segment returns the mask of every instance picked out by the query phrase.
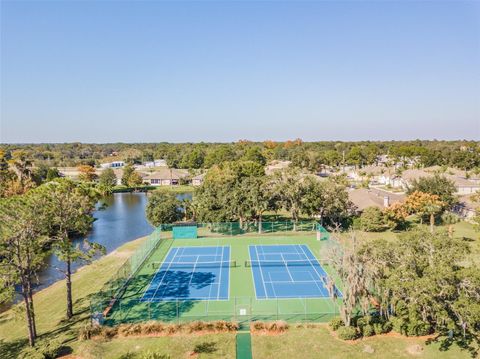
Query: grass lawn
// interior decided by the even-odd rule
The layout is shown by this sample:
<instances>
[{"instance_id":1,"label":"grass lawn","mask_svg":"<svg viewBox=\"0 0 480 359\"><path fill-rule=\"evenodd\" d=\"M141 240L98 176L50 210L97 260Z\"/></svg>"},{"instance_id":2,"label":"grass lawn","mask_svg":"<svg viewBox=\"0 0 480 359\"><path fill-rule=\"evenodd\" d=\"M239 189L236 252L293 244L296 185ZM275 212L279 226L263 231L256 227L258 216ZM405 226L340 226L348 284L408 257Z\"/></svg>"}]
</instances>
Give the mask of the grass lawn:
<instances>
[{"instance_id":1,"label":"grass lawn","mask_svg":"<svg viewBox=\"0 0 480 359\"><path fill-rule=\"evenodd\" d=\"M253 358L267 358L286 359L299 358L306 359L327 358L331 359L338 358L346 358L350 359L361 358L387 358L391 359L416 357L437 359L448 358L455 359L470 358L468 351L462 351L458 346L452 346L446 351L440 351L440 343L426 344L425 339L415 338L395 337L390 335L378 336L352 342L346 342L333 337L326 326L321 326L314 328L291 328L286 333L278 335L252 335ZM420 345L422 349L418 354L411 354L406 350L416 345ZM365 352L366 346L372 347L373 353Z\"/></svg>"},{"instance_id":2,"label":"grass lawn","mask_svg":"<svg viewBox=\"0 0 480 359\"><path fill-rule=\"evenodd\" d=\"M162 191L174 193L190 193L194 192L195 188L194 186L188 185L176 185L174 186L158 186L153 190L156 191Z\"/></svg>"},{"instance_id":3,"label":"grass lawn","mask_svg":"<svg viewBox=\"0 0 480 359\"><path fill-rule=\"evenodd\" d=\"M147 351L155 352L167 356L171 359L183 359L189 357L196 345L207 343L211 345L208 352L199 354L198 358L235 358L235 334L182 335L171 336L167 337L145 338L128 338L114 339L110 341L102 341L92 340L81 342L77 342L73 345L75 354L86 359L118 358L129 353L143 353Z\"/></svg>"},{"instance_id":4,"label":"grass lawn","mask_svg":"<svg viewBox=\"0 0 480 359\"><path fill-rule=\"evenodd\" d=\"M34 302L39 342L54 340L59 340L69 342L76 340L78 329L89 322L89 297L98 290L110 279L113 274L141 243L143 238L125 244L117 250L87 266L83 267L73 275L73 295L75 316L71 322L64 322L66 306L65 281L60 281L34 295ZM0 358L16 358L19 352L27 343L27 331L23 304L19 304L11 309L0 314Z\"/></svg>"}]
</instances>

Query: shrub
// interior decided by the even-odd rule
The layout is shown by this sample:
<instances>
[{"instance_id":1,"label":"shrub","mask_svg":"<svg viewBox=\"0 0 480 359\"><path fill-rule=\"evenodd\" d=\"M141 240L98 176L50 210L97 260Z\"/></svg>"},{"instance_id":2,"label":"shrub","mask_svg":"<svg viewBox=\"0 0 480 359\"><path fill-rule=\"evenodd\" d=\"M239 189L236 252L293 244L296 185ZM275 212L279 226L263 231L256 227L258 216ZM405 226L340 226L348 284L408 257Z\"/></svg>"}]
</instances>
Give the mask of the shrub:
<instances>
[{"instance_id":1,"label":"shrub","mask_svg":"<svg viewBox=\"0 0 480 359\"><path fill-rule=\"evenodd\" d=\"M142 359L170 359L170 356L156 352L147 351L147 352L142 353L140 357Z\"/></svg>"},{"instance_id":2,"label":"shrub","mask_svg":"<svg viewBox=\"0 0 480 359\"><path fill-rule=\"evenodd\" d=\"M211 322L211 323L213 327L212 330L214 329L218 331L226 331L228 332L235 331L239 328L238 323L234 322L223 321L219 320L221 321Z\"/></svg>"},{"instance_id":3,"label":"shrub","mask_svg":"<svg viewBox=\"0 0 480 359\"><path fill-rule=\"evenodd\" d=\"M194 321L194 322L189 323L188 328L190 332L196 332L205 330L206 327L205 322L198 321Z\"/></svg>"},{"instance_id":4,"label":"shrub","mask_svg":"<svg viewBox=\"0 0 480 359\"><path fill-rule=\"evenodd\" d=\"M392 328L392 324L389 322L375 322L377 323L373 323L373 329L376 335L390 332Z\"/></svg>"},{"instance_id":5,"label":"shrub","mask_svg":"<svg viewBox=\"0 0 480 359\"><path fill-rule=\"evenodd\" d=\"M460 221L460 217L457 215L451 212L445 212L441 215L441 219L442 223L447 224L454 224L459 222Z\"/></svg>"},{"instance_id":6,"label":"shrub","mask_svg":"<svg viewBox=\"0 0 480 359\"><path fill-rule=\"evenodd\" d=\"M289 327L288 323L285 323L287 322L280 320L278 320L273 322L267 323L266 328L268 331L273 332L282 333L280 332L285 332Z\"/></svg>"},{"instance_id":7,"label":"shrub","mask_svg":"<svg viewBox=\"0 0 480 359\"><path fill-rule=\"evenodd\" d=\"M284 321L278 320L280 321L266 322L262 322L258 321L252 322L250 326L252 331L266 331L274 333L281 333L286 331L289 327L288 323Z\"/></svg>"},{"instance_id":8,"label":"shrub","mask_svg":"<svg viewBox=\"0 0 480 359\"><path fill-rule=\"evenodd\" d=\"M153 322L148 322L141 326L141 333L146 335L153 334L157 334L161 333L165 330L165 326L163 323L159 322L151 321Z\"/></svg>"},{"instance_id":9,"label":"shrub","mask_svg":"<svg viewBox=\"0 0 480 359\"><path fill-rule=\"evenodd\" d=\"M343 340L353 340L358 338L359 336L359 334L357 328L349 326L350 327L346 327L345 326L338 328L337 333L338 333L338 337Z\"/></svg>"},{"instance_id":10,"label":"shrub","mask_svg":"<svg viewBox=\"0 0 480 359\"><path fill-rule=\"evenodd\" d=\"M370 324L372 319L370 316L362 316L364 317L357 318L356 321L356 326L360 328L364 327L365 326Z\"/></svg>"},{"instance_id":11,"label":"shrub","mask_svg":"<svg viewBox=\"0 0 480 359\"><path fill-rule=\"evenodd\" d=\"M362 336L366 337L373 336L375 333L373 326L369 324L367 324L361 328L361 332Z\"/></svg>"},{"instance_id":12,"label":"shrub","mask_svg":"<svg viewBox=\"0 0 480 359\"><path fill-rule=\"evenodd\" d=\"M417 318L412 319L412 318L393 317L391 320L391 324L394 331L407 336L421 336L431 334L433 330L432 326L428 323L422 321L421 319Z\"/></svg>"},{"instance_id":13,"label":"shrub","mask_svg":"<svg viewBox=\"0 0 480 359\"><path fill-rule=\"evenodd\" d=\"M337 331L339 328L344 326L345 325L343 321L340 317L335 317L337 318L333 318L329 323L330 328L334 331Z\"/></svg>"},{"instance_id":14,"label":"shrub","mask_svg":"<svg viewBox=\"0 0 480 359\"><path fill-rule=\"evenodd\" d=\"M94 326L90 324L87 325L80 329L78 337L80 341L87 340L88 340L95 336L99 335L102 329L102 327L98 326Z\"/></svg>"},{"instance_id":15,"label":"shrub","mask_svg":"<svg viewBox=\"0 0 480 359\"><path fill-rule=\"evenodd\" d=\"M260 331L265 329L265 322L255 321L251 323L250 326L253 332L254 331Z\"/></svg>"},{"instance_id":16,"label":"shrub","mask_svg":"<svg viewBox=\"0 0 480 359\"><path fill-rule=\"evenodd\" d=\"M118 327L104 327L100 333L100 337L104 339L109 340L115 337L118 333Z\"/></svg>"},{"instance_id":17,"label":"shrub","mask_svg":"<svg viewBox=\"0 0 480 359\"><path fill-rule=\"evenodd\" d=\"M20 358L31 359L52 359L57 358L63 345L57 340L50 340L52 341L37 343L36 347L26 349L20 356Z\"/></svg>"},{"instance_id":18,"label":"shrub","mask_svg":"<svg viewBox=\"0 0 480 359\"><path fill-rule=\"evenodd\" d=\"M360 217L361 227L364 231L369 232L379 232L384 231L387 229L383 212L377 207L367 207L362 213Z\"/></svg>"},{"instance_id":19,"label":"shrub","mask_svg":"<svg viewBox=\"0 0 480 359\"><path fill-rule=\"evenodd\" d=\"M413 321L408 324L406 334L409 336L421 336L430 334L432 332L432 328L431 325L422 321L418 320L419 321Z\"/></svg>"}]
</instances>

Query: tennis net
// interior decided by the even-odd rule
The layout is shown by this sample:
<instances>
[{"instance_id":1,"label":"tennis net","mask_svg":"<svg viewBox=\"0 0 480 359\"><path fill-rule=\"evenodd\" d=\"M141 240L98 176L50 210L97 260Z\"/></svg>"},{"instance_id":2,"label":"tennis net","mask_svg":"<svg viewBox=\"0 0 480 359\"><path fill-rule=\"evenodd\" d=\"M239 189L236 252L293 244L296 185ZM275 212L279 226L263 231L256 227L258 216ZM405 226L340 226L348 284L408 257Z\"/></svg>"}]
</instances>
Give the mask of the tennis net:
<instances>
[{"instance_id":1,"label":"tennis net","mask_svg":"<svg viewBox=\"0 0 480 359\"><path fill-rule=\"evenodd\" d=\"M161 268L163 270L189 269L206 268L217 268L236 267L236 260L231 260L229 261L213 261L207 262L209 261L203 262L152 262L151 264L152 268L157 269Z\"/></svg>"}]
</instances>

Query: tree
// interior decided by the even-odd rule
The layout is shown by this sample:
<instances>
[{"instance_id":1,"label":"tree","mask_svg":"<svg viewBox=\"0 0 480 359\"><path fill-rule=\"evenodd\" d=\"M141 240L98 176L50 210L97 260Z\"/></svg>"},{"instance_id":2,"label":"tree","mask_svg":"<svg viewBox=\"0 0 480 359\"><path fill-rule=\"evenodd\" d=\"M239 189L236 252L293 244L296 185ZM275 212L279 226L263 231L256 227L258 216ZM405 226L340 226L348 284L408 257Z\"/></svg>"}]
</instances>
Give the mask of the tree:
<instances>
[{"instance_id":1,"label":"tree","mask_svg":"<svg viewBox=\"0 0 480 359\"><path fill-rule=\"evenodd\" d=\"M477 341L480 329L480 271L468 257L469 245L460 239L450 238L442 232L432 234L422 229L407 232L394 240L376 240L357 247L354 232L348 246L331 246L330 259L344 282L341 313L346 325L350 325L352 317L360 308L364 315L371 315L373 302L376 314L385 320L389 320L395 331L407 335L425 335L434 331L448 338L444 344L449 345L454 341L460 342L464 348L470 343ZM478 348L470 346L473 356Z\"/></svg>"},{"instance_id":2,"label":"tree","mask_svg":"<svg viewBox=\"0 0 480 359\"><path fill-rule=\"evenodd\" d=\"M344 219L348 217L352 205L348 196L343 179L337 178L330 178L324 181L320 181L315 177L310 176L305 179L305 189L302 201L302 213L312 217L319 216L322 225L329 224L336 228L340 226Z\"/></svg>"},{"instance_id":3,"label":"tree","mask_svg":"<svg viewBox=\"0 0 480 359\"><path fill-rule=\"evenodd\" d=\"M282 171L277 171L273 173L272 184L273 191L278 197L280 202L285 210L289 211L294 223L294 230L296 230L297 223L302 210L303 197L307 188L308 184L305 183L305 179L302 176L299 170L293 167Z\"/></svg>"},{"instance_id":4,"label":"tree","mask_svg":"<svg viewBox=\"0 0 480 359\"><path fill-rule=\"evenodd\" d=\"M383 212L377 207L367 207L362 213L360 217L362 230L369 232L380 232L386 230L387 228Z\"/></svg>"},{"instance_id":5,"label":"tree","mask_svg":"<svg viewBox=\"0 0 480 359\"><path fill-rule=\"evenodd\" d=\"M408 210L403 203L397 202L384 209L384 217L387 225L392 229L394 229L405 225L406 219L409 215Z\"/></svg>"},{"instance_id":6,"label":"tree","mask_svg":"<svg viewBox=\"0 0 480 359\"><path fill-rule=\"evenodd\" d=\"M38 194L44 197L45 205L45 210L48 214L50 227L49 231L50 235L53 239L53 249L60 261L65 262L65 268L55 268L63 274L66 280L66 293L67 301L66 316L69 320L73 315L71 268L72 263L80 260L89 261L98 253L104 253L105 249L99 244L83 240L83 247L73 241L74 236L85 235L90 228L93 221L91 214L95 208L95 204L98 199L97 195L90 187L83 184L79 184L67 179L63 179L50 182L38 188Z\"/></svg>"},{"instance_id":7,"label":"tree","mask_svg":"<svg viewBox=\"0 0 480 359\"><path fill-rule=\"evenodd\" d=\"M90 182L94 181L97 177L95 170L92 166L88 165L81 165L77 167L77 169L79 173L79 178L81 181Z\"/></svg>"},{"instance_id":8,"label":"tree","mask_svg":"<svg viewBox=\"0 0 480 359\"><path fill-rule=\"evenodd\" d=\"M29 343L33 347L37 336L33 298L32 283L43 264L48 252L44 250L48 242L47 233L47 219L44 211L45 199L38 196L33 192L23 196L17 196L0 200L0 287L4 288L1 292L4 299L12 298L14 294L14 286L19 285L24 303L28 329Z\"/></svg>"},{"instance_id":9,"label":"tree","mask_svg":"<svg viewBox=\"0 0 480 359\"><path fill-rule=\"evenodd\" d=\"M131 187L135 187L140 185L144 182L142 178L132 165L128 165L124 168L123 175L121 181L124 186Z\"/></svg>"},{"instance_id":10,"label":"tree","mask_svg":"<svg viewBox=\"0 0 480 359\"><path fill-rule=\"evenodd\" d=\"M105 195L106 194L108 194L112 193L113 188L116 186L117 180L115 173L112 168L107 168L100 174L98 183L98 187L101 193Z\"/></svg>"},{"instance_id":11,"label":"tree","mask_svg":"<svg viewBox=\"0 0 480 359\"><path fill-rule=\"evenodd\" d=\"M60 177L60 173L57 168L53 167L49 168L48 168L46 176L46 181L49 182L55 179Z\"/></svg>"},{"instance_id":12,"label":"tree","mask_svg":"<svg viewBox=\"0 0 480 359\"><path fill-rule=\"evenodd\" d=\"M347 163L354 165L355 167L359 167L363 166L366 162L366 159L365 154L361 147L357 146L354 146L348 153L346 157Z\"/></svg>"},{"instance_id":13,"label":"tree","mask_svg":"<svg viewBox=\"0 0 480 359\"><path fill-rule=\"evenodd\" d=\"M258 146L250 146L245 152L245 153L242 158L243 161L251 161L259 164L263 166L266 164L266 160L264 156L260 147Z\"/></svg>"},{"instance_id":14,"label":"tree","mask_svg":"<svg viewBox=\"0 0 480 359\"><path fill-rule=\"evenodd\" d=\"M438 196L439 200L443 202L446 208L450 208L458 201L455 195L456 189L455 184L450 180L444 176L440 176L439 174L436 174L432 177L422 177L417 180L414 180L412 184L409 188L407 193L410 194L414 192L421 192L430 194Z\"/></svg>"},{"instance_id":15,"label":"tree","mask_svg":"<svg viewBox=\"0 0 480 359\"><path fill-rule=\"evenodd\" d=\"M181 208L182 204L181 201L176 198L175 194L159 190L154 192L149 196L146 208L146 217L151 224L156 227L163 224L173 223L182 219L184 215Z\"/></svg>"},{"instance_id":16,"label":"tree","mask_svg":"<svg viewBox=\"0 0 480 359\"><path fill-rule=\"evenodd\" d=\"M233 161L236 159L235 153L231 146L226 145L222 145L212 149L206 153L204 166L207 168L220 164L224 162Z\"/></svg>"},{"instance_id":17,"label":"tree","mask_svg":"<svg viewBox=\"0 0 480 359\"><path fill-rule=\"evenodd\" d=\"M444 207L444 203L440 200L438 195L420 192L421 191L415 191L410 194L406 199L404 204L408 211L413 214L417 214L420 216L421 224L423 221L423 217L427 215L430 219L430 229L433 234L435 220L435 216L440 213Z\"/></svg>"},{"instance_id":18,"label":"tree","mask_svg":"<svg viewBox=\"0 0 480 359\"><path fill-rule=\"evenodd\" d=\"M241 192L245 193L246 202L251 215L258 223L258 232L262 234L262 222L264 211L276 209L274 196L272 192L271 183L264 177L248 177L244 179L239 187Z\"/></svg>"}]
</instances>

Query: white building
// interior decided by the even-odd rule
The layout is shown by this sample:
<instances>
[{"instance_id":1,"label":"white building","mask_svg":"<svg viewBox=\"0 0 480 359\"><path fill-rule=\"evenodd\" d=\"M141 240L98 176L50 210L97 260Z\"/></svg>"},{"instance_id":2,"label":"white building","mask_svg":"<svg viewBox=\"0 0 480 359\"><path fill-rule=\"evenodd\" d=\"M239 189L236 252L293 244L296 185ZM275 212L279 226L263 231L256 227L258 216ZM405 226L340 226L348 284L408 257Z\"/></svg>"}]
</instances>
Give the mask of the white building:
<instances>
[{"instance_id":1,"label":"white building","mask_svg":"<svg viewBox=\"0 0 480 359\"><path fill-rule=\"evenodd\" d=\"M100 167L103 168L121 168L125 166L125 162L123 161L114 161L112 162L108 162L100 164Z\"/></svg>"},{"instance_id":2,"label":"white building","mask_svg":"<svg viewBox=\"0 0 480 359\"><path fill-rule=\"evenodd\" d=\"M155 167L167 167L167 163L166 160L162 159L155 159L157 160L145 162L144 165L146 167L150 167L148 168Z\"/></svg>"}]
</instances>

